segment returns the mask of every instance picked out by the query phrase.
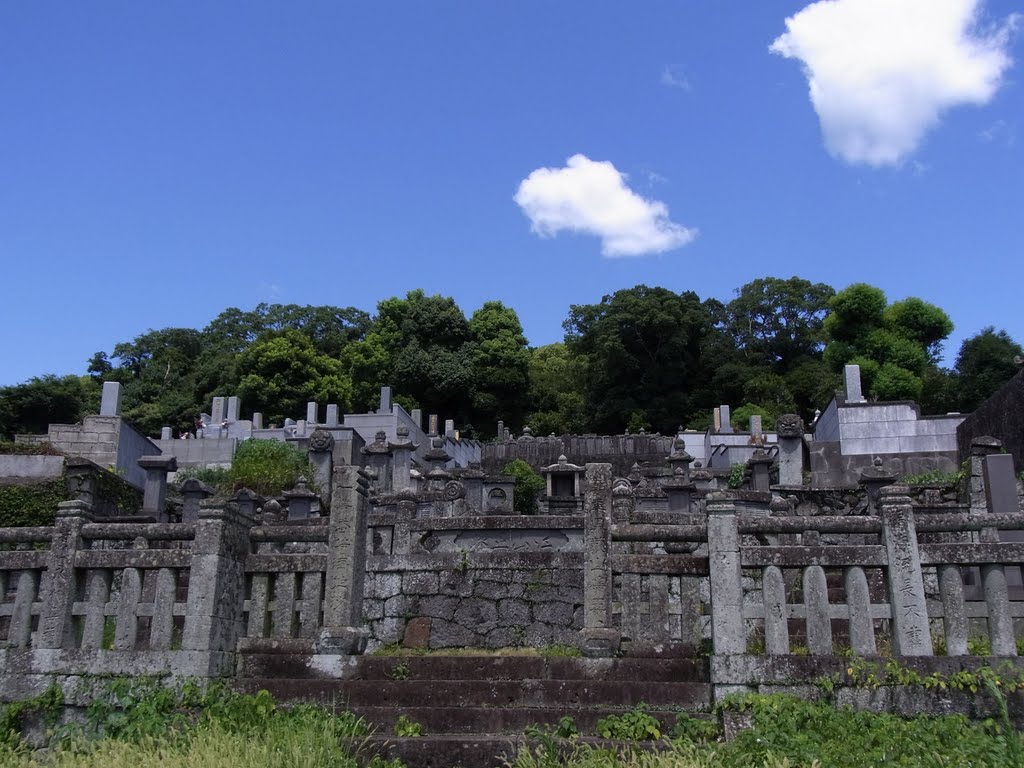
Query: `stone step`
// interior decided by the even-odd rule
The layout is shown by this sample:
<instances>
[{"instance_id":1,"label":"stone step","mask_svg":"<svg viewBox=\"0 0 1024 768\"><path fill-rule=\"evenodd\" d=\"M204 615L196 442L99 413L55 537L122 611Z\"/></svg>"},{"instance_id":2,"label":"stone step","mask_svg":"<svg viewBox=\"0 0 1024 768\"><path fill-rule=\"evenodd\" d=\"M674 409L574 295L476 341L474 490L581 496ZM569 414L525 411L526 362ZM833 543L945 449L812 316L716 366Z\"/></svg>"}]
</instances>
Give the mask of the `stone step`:
<instances>
[{"instance_id":1,"label":"stone step","mask_svg":"<svg viewBox=\"0 0 1024 768\"><path fill-rule=\"evenodd\" d=\"M428 736L404 738L379 736L371 737L362 744L359 751L360 757L367 758L376 754L389 759L399 758L410 768L506 768L514 758L519 749L535 749L539 746L538 742L521 737L486 734L471 738L460 736ZM652 742L622 742L594 739L580 739L577 743L562 741L556 746L561 755L569 755L578 743L613 748L620 752L625 750L640 751L651 751L663 748L663 744Z\"/></svg>"},{"instance_id":2,"label":"stone step","mask_svg":"<svg viewBox=\"0 0 1024 768\"><path fill-rule=\"evenodd\" d=\"M518 681L500 680L327 680L262 678L237 680L236 688L248 694L265 688L279 701L316 701L342 707L499 707L532 708L631 707L644 702L654 708L675 707L689 711L706 711L711 705L711 687L708 683L607 680L547 680L527 679Z\"/></svg>"},{"instance_id":3,"label":"stone step","mask_svg":"<svg viewBox=\"0 0 1024 768\"><path fill-rule=\"evenodd\" d=\"M343 668L340 675L346 679L383 680L403 679L414 680L581 680L590 679L641 682L690 682L701 683L709 681L709 666L707 658L627 658L589 659L565 657L475 656L429 656L366 656ZM295 655L287 653L242 653L241 674L243 678L261 679L278 677L292 679L321 679L325 674Z\"/></svg>"},{"instance_id":4,"label":"stone step","mask_svg":"<svg viewBox=\"0 0 1024 768\"><path fill-rule=\"evenodd\" d=\"M523 735L529 726L556 727L562 717L571 717L580 734L594 736L599 719L629 711L630 707L543 708L533 707L398 707L351 706L346 708L365 719L380 736L391 734L398 719L402 716L421 725L423 735L460 734L500 734ZM666 732L675 724L678 710L647 708L647 712L661 723L662 731ZM692 716L711 717L702 713Z\"/></svg>"}]
</instances>

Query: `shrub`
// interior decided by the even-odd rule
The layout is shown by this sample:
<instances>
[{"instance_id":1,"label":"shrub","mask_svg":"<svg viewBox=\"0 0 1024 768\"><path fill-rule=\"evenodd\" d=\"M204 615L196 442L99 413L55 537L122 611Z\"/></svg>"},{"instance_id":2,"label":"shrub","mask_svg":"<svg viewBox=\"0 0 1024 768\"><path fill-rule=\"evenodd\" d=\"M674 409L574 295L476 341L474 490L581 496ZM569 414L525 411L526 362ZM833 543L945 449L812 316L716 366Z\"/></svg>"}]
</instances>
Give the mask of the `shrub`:
<instances>
[{"instance_id":1,"label":"shrub","mask_svg":"<svg viewBox=\"0 0 1024 768\"><path fill-rule=\"evenodd\" d=\"M58 503L68 499L65 480L61 477L57 479L29 485L8 485L0 486L0 527L19 526L45 526L53 524Z\"/></svg>"},{"instance_id":2,"label":"shrub","mask_svg":"<svg viewBox=\"0 0 1024 768\"><path fill-rule=\"evenodd\" d=\"M515 459L507 464L502 470L503 474L513 476L515 480L514 491L514 507L517 512L526 515L538 513L537 494L545 488L545 481L527 462L521 459Z\"/></svg>"},{"instance_id":3,"label":"shrub","mask_svg":"<svg viewBox=\"0 0 1024 768\"><path fill-rule=\"evenodd\" d=\"M306 453L287 443L270 440L247 440L241 443L234 457L230 473L233 489L248 488L264 496L271 496L294 487L301 475L311 482L313 477L313 468Z\"/></svg>"}]
</instances>

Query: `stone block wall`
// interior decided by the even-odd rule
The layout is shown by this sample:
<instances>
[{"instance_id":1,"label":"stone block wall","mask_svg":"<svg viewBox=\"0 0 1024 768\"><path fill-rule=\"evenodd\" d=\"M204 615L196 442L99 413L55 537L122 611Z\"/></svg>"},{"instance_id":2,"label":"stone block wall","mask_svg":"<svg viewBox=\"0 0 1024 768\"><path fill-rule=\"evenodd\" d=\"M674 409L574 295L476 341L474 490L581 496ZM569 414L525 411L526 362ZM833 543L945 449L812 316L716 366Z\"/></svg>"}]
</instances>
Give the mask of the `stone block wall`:
<instances>
[{"instance_id":1,"label":"stone block wall","mask_svg":"<svg viewBox=\"0 0 1024 768\"><path fill-rule=\"evenodd\" d=\"M138 459L145 455L160 455L160 448L118 416L85 416L82 424L70 425L49 425L47 439L53 446L67 455L85 458L102 467L115 469L132 484L141 488L145 481L145 472L138 464Z\"/></svg>"},{"instance_id":2,"label":"stone block wall","mask_svg":"<svg viewBox=\"0 0 1024 768\"><path fill-rule=\"evenodd\" d=\"M368 560L363 609L370 632L369 649L394 644L426 648L465 647L494 648L516 646L539 647L554 644L576 645L583 623L583 553L547 552L503 553L464 552L437 555L371 556Z\"/></svg>"},{"instance_id":3,"label":"stone block wall","mask_svg":"<svg viewBox=\"0 0 1024 768\"><path fill-rule=\"evenodd\" d=\"M1016 471L1024 471L1024 370L1008 382L961 423L957 430L957 441L960 458L965 459L970 455L970 445L974 439L983 436L991 436L1000 440L1005 451L1013 456Z\"/></svg>"}]
</instances>

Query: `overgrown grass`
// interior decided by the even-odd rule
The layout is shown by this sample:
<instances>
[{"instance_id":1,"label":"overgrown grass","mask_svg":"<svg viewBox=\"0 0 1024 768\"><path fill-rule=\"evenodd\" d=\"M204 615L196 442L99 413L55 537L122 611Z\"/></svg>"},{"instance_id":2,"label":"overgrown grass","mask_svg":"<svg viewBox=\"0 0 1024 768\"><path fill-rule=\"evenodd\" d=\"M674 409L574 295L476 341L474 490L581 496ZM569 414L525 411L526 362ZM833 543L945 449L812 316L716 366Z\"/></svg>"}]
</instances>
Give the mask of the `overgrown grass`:
<instances>
[{"instance_id":1,"label":"overgrown grass","mask_svg":"<svg viewBox=\"0 0 1024 768\"><path fill-rule=\"evenodd\" d=\"M205 690L191 683L171 689L152 679L112 680L88 708L85 725L55 727L55 719L49 718L51 743L46 750L33 751L18 738L15 729L29 709L48 717L63 705L58 690L32 702L9 705L0 720L6 732L0 735L0 765L21 768L80 766L87 768L145 768L158 766L199 768L241 765L254 768L310 768L321 766L347 768L368 765L374 768L399 768L400 763L383 761L358 754L371 728L360 718L347 712L337 713L309 704L280 709L266 691L250 696L236 694L217 684Z\"/></svg>"},{"instance_id":2,"label":"overgrown grass","mask_svg":"<svg viewBox=\"0 0 1024 768\"><path fill-rule=\"evenodd\" d=\"M754 766L774 768L805 766L823 768L876 768L880 766L905 766L913 768L970 767L975 768L1020 768L1024 747L1024 737L1001 722L987 721L975 724L960 716L902 718L894 715L859 712L781 695L740 697L726 702L725 710L751 715L754 725L729 742L716 741L714 726L705 722L686 722L671 730L672 740L662 742L664 749L656 753L630 748L617 750L545 739L532 750L522 750L508 764L514 768L748 768Z\"/></svg>"},{"instance_id":3,"label":"overgrown grass","mask_svg":"<svg viewBox=\"0 0 1024 768\"><path fill-rule=\"evenodd\" d=\"M455 656L510 656L521 657L568 657L573 658L582 656L582 652L574 646L563 645L559 644L539 647L468 648L441 648L437 649L413 648L393 644L378 647L370 655L376 656L393 657L428 656L436 657Z\"/></svg>"}]
</instances>

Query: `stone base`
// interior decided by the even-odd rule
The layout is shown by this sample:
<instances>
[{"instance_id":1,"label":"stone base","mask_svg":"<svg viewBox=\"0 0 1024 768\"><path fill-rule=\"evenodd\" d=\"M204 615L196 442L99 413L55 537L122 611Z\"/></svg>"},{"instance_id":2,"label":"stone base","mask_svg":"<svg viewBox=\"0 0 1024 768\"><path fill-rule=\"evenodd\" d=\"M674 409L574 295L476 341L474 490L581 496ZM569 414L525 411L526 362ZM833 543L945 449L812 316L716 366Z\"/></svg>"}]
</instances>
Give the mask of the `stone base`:
<instances>
[{"instance_id":1,"label":"stone base","mask_svg":"<svg viewBox=\"0 0 1024 768\"><path fill-rule=\"evenodd\" d=\"M595 629L582 629L581 650L584 656L590 658L604 658L616 656L619 651L621 643L621 632L613 628L605 628Z\"/></svg>"},{"instance_id":2,"label":"stone base","mask_svg":"<svg viewBox=\"0 0 1024 768\"><path fill-rule=\"evenodd\" d=\"M364 653L369 639L369 631L363 628L349 627L326 627L322 630L316 645L317 652L321 654L359 655Z\"/></svg>"}]
</instances>

